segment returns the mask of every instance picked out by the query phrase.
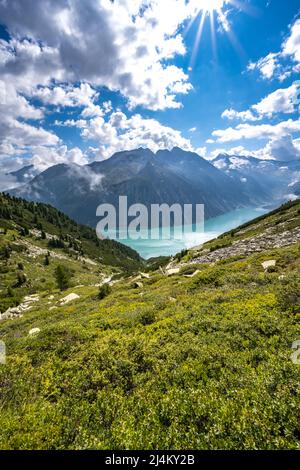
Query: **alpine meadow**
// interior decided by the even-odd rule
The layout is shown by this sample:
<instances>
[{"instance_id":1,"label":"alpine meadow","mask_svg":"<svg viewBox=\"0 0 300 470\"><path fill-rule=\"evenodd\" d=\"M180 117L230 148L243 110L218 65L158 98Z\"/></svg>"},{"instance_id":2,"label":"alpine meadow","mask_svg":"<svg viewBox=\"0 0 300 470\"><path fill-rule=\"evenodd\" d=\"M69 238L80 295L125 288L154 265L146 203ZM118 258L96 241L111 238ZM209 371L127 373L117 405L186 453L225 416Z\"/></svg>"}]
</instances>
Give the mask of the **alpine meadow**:
<instances>
[{"instance_id":1,"label":"alpine meadow","mask_svg":"<svg viewBox=\"0 0 300 470\"><path fill-rule=\"evenodd\" d=\"M60 463L87 467L162 468L169 466L209 467L214 463L241 468L246 462L255 467L258 461L294 468L300 445L300 0L23 0L0 0L0 466L29 465L31 469Z\"/></svg>"}]
</instances>

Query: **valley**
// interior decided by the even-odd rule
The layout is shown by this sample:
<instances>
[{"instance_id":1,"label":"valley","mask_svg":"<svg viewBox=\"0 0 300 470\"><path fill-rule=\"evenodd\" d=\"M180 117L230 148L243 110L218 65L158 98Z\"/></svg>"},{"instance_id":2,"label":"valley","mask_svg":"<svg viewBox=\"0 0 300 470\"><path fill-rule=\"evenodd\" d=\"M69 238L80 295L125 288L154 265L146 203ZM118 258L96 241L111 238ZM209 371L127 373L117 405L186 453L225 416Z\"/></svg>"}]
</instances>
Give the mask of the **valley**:
<instances>
[{"instance_id":1,"label":"valley","mask_svg":"<svg viewBox=\"0 0 300 470\"><path fill-rule=\"evenodd\" d=\"M300 203L295 201L191 250L186 250L172 258L161 258L144 261L133 251L126 252L115 242L94 245L92 234L48 206L24 202L2 195L0 225L1 237L0 338L6 345L6 365L0 365L1 407L0 446L6 449L299 449L300 369L291 361L292 345L300 336L299 318L300 310L300 253L299 249ZM86 249L75 251L65 244L48 247L50 237L61 239L59 230L81 241ZM57 273L58 266L72 273L66 285L59 287ZM44 249L50 249L47 263ZM46 240L38 227L42 224ZM240 252L241 245L249 248ZM17 211L23 205L26 211Z\"/></svg>"}]
</instances>

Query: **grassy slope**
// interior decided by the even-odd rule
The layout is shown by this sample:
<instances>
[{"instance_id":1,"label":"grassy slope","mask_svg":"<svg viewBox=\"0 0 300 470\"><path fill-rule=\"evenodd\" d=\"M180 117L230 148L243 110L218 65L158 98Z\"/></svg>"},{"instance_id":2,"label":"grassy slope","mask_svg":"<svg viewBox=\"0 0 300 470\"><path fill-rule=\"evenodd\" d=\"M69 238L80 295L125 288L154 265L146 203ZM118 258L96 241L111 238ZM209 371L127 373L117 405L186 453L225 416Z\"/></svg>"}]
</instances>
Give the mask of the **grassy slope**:
<instances>
[{"instance_id":1,"label":"grassy slope","mask_svg":"<svg viewBox=\"0 0 300 470\"><path fill-rule=\"evenodd\" d=\"M89 227L77 224L67 216L49 205L35 203L29 202L0 193L0 227L13 229L18 231L22 227L26 227L29 229L37 229L41 225L43 230L51 235L67 237L73 242L77 242L85 255L96 260L100 259L103 264L120 268L127 271L131 271L135 270L141 266L141 260L137 252L126 246L112 240L99 240L94 230ZM10 214L10 220L6 215Z\"/></svg>"},{"instance_id":2,"label":"grassy slope","mask_svg":"<svg viewBox=\"0 0 300 470\"><path fill-rule=\"evenodd\" d=\"M112 293L102 301L97 300L97 287L91 287L98 273L90 272L88 280L77 265L78 281L86 286L66 291L79 293L80 299L64 307L59 306L60 293L51 286L40 291L40 301L20 319L9 320L0 322L0 337L7 345L7 364L0 366L1 414L0 448L35 449L89 448L110 449L222 449L300 449L300 367L290 362L291 344L300 338L299 284L300 262L299 243L289 247L256 254L243 259L228 259L214 265L184 266L178 275L166 277L157 270L137 288L130 279L123 279L113 287ZM295 204L245 227L248 232L235 231L234 237L248 237L265 229L265 224L276 224L275 218L298 224L300 204ZM277 268L265 273L260 263L270 259L277 259ZM28 337L28 331L36 326L42 330L37 337ZM197 270L201 271L193 278L184 277L184 273ZM19 254L14 253L11 262L17 263ZM186 256L185 262L194 257L195 251ZM219 241L210 243L214 248Z\"/></svg>"}]
</instances>

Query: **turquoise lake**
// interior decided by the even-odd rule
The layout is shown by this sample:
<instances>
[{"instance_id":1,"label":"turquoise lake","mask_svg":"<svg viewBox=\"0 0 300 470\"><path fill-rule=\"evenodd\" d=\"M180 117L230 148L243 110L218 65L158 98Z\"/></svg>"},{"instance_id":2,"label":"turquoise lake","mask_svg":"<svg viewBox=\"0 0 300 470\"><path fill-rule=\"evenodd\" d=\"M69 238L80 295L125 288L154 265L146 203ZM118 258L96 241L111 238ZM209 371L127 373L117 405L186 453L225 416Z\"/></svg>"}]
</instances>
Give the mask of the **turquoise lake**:
<instances>
[{"instance_id":1,"label":"turquoise lake","mask_svg":"<svg viewBox=\"0 0 300 470\"><path fill-rule=\"evenodd\" d=\"M243 208L219 216L208 220L205 223L204 232L198 233L194 232L192 227L185 227L185 232L181 240L162 240L164 239L156 240L151 238L149 233L148 239L142 239L134 240L130 239L122 240L118 240L122 243L134 249L145 259L161 256L169 256L174 255L184 249L194 247L202 244L207 241L211 240L226 232L231 230L267 212L267 210L260 208Z\"/></svg>"}]
</instances>

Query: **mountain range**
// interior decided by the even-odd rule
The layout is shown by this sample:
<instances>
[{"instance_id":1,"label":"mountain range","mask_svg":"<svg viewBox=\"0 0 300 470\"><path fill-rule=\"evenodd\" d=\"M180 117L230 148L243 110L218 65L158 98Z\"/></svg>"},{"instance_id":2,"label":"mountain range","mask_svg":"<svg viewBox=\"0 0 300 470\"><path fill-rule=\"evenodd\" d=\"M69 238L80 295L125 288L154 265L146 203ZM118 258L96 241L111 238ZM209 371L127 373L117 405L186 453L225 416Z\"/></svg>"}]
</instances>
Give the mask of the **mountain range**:
<instances>
[{"instance_id":1,"label":"mountain range","mask_svg":"<svg viewBox=\"0 0 300 470\"><path fill-rule=\"evenodd\" d=\"M294 199L297 194L296 188L299 187L300 179L300 160L287 161L271 160L264 160L247 156L220 154L212 162L214 166L229 176L234 180L238 182L243 182L246 193L252 198L255 193L264 194L267 200L271 198L274 202L279 202L290 199Z\"/></svg>"},{"instance_id":2,"label":"mountain range","mask_svg":"<svg viewBox=\"0 0 300 470\"><path fill-rule=\"evenodd\" d=\"M155 154L148 149L140 149L116 153L109 159L83 166L62 164L56 165L37 175L29 182L10 191L11 194L30 200L48 203L61 210L80 223L86 224L94 227L97 222L96 209L100 203L108 203L118 206L118 197L127 194L129 205L136 203L144 204L148 207L152 204L205 204L205 216L209 218L228 212L237 208L253 206L271 202L273 196L255 177L246 183L239 174L234 172L228 173L218 166L218 161L211 163L194 153L175 148L171 151L165 150L159 151Z\"/></svg>"}]
</instances>

